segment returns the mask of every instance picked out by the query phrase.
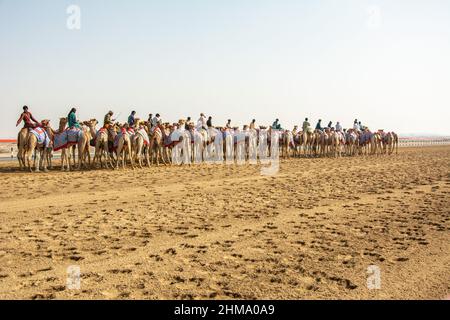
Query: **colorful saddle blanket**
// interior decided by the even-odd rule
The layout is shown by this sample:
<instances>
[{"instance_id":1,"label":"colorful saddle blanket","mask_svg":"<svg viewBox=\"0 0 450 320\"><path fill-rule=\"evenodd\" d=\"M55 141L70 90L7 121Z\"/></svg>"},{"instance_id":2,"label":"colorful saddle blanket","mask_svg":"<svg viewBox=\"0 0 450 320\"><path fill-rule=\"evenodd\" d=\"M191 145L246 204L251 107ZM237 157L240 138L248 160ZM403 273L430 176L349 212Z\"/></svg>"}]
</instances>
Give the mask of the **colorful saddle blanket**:
<instances>
[{"instance_id":1,"label":"colorful saddle blanket","mask_svg":"<svg viewBox=\"0 0 450 320\"><path fill-rule=\"evenodd\" d=\"M66 130L67 134L68 142L70 144L75 144L79 142L81 140L83 133L80 129L74 128L70 128Z\"/></svg>"},{"instance_id":2,"label":"colorful saddle blanket","mask_svg":"<svg viewBox=\"0 0 450 320\"><path fill-rule=\"evenodd\" d=\"M30 130L31 133L36 136L39 145L43 145L46 149L47 148L50 146L50 139L47 133L44 129L40 128L35 128Z\"/></svg>"},{"instance_id":3,"label":"colorful saddle blanket","mask_svg":"<svg viewBox=\"0 0 450 320\"><path fill-rule=\"evenodd\" d=\"M134 131L127 131L127 130L123 128L115 137L114 142L114 150L118 148L120 138L125 135L131 138L131 137L134 133Z\"/></svg>"},{"instance_id":4,"label":"colorful saddle blanket","mask_svg":"<svg viewBox=\"0 0 450 320\"><path fill-rule=\"evenodd\" d=\"M144 139L144 145L147 146L150 144L150 140L148 135L144 128L142 128L138 130L137 133L138 134Z\"/></svg>"},{"instance_id":5,"label":"colorful saddle blanket","mask_svg":"<svg viewBox=\"0 0 450 320\"><path fill-rule=\"evenodd\" d=\"M60 133L55 134L54 139L54 151L58 151L62 149L69 148L74 145L75 145L81 140L83 132L79 129L74 128L70 128Z\"/></svg>"},{"instance_id":6,"label":"colorful saddle blanket","mask_svg":"<svg viewBox=\"0 0 450 320\"><path fill-rule=\"evenodd\" d=\"M363 133L360 137L360 143L363 144L364 144L370 141L372 137L373 134L369 132L367 132Z\"/></svg>"}]
</instances>

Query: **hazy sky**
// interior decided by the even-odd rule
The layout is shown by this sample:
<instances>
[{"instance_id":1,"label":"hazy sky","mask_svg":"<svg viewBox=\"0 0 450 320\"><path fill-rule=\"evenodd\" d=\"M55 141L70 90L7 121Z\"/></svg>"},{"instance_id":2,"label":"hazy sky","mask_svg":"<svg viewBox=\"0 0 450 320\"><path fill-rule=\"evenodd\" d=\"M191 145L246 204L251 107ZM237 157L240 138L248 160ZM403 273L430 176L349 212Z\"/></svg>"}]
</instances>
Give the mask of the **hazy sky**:
<instances>
[{"instance_id":1,"label":"hazy sky","mask_svg":"<svg viewBox=\"0 0 450 320\"><path fill-rule=\"evenodd\" d=\"M125 121L132 108L143 118L149 113L161 113L163 120L174 121L189 115L196 119L201 111L213 116L215 124L223 125L229 117L236 124L248 123L254 117L258 124L271 123L278 116L282 125L290 128L308 116L314 124L319 117L325 121L340 121L348 127L356 117L373 129L394 130L401 133L425 133L450 134L448 123L450 116L450 0L316 0L312 1L290 0L141 0L116 1L112 0L0 0L0 138L16 137L15 124L23 105L27 104L37 119L50 118L56 128L59 117L66 116L72 106L78 107L81 120L93 117L101 120L109 108L122 113L119 120ZM74 3L81 9L80 31L67 28L67 8Z\"/></svg>"}]
</instances>

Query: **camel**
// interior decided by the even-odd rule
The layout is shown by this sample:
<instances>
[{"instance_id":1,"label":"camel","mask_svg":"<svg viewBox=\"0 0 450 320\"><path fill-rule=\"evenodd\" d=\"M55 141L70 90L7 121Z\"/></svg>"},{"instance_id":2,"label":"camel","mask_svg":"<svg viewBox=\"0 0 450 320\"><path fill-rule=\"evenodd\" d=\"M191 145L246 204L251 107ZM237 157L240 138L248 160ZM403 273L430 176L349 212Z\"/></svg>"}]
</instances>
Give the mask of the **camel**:
<instances>
[{"instance_id":1,"label":"camel","mask_svg":"<svg viewBox=\"0 0 450 320\"><path fill-rule=\"evenodd\" d=\"M172 153L172 163L178 165L187 164L191 165L192 154L192 150L191 135L189 131L185 129L185 120L180 120L178 124L178 129L171 133L171 141L179 141L173 146Z\"/></svg>"},{"instance_id":2,"label":"camel","mask_svg":"<svg viewBox=\"0 0 450 320\"><path fill-rule=\"evenodd\" d=\"M304 155L307 156L312 156L313 150L313 146L315 141L316 135L315 133L311 131L306 130L300 132L300 156L303 148Z\"/></svg>"},{"instance_id":3,"label":"camel","mask_svg":"<svg viewBox=\"0 0 450 320\"><path fill-rule=\"evenodd\" d=\"M25 158L25 154L26 146L28 138L29 130L28 128L22 128L18 134L17 144L18 150L17 156L20 170L24 170L26 167Z\"/></svg>"},{"instance_id":4,"label":"camel","mask_svg":"<svg viewBox=\"0 0 450 320\"><path fill-rule=\"evenodd\" d=\"M53 161L52 163L53 155L53 147L55 134L56 132L51 128L49 124L42 129L45 129L50 140L50 143L46 151L46 159L49 169L52 170L53 168Z\"/></svg>"},{"instance_id":5,"label":"camel","mask_svg":"<svg viewBox=\"0 0 450 320\"><path fill-rule=\"evenodd\" d=\"M61 171L64 171L65 167L65 163L66 165L66 170L70 172L70 163L68 154L71 150L67 150L67 147L64 147L61 151ZM66 126L68 121L67 118L60 118L58 131L54 134L54 136L58 136L60 134L65 134L65 132Z\"/></svg>"},{"instance_id":6,"label":"camel","mask_svg":"<svg viewBox=\"0 0 450 320\"><path fill-rule=\"evenodd\" d=\"M385 154L392 155L395 149L397 154L398 154L398 136L393 132L389 132L383 135L382 133L383 153Z\"/></svg>"},{"instance_id":7,"label":"camel","mask_svg":"<svg viewBox=\"0 0 450 320\"><path fill-rule=\"evenodd\" d=\"M193 143L192 153L192 162L198 164L202 162L206 155L205 156L206 149L205 147L206 143L205 138L206 136L192 126L190 130L191 134L193 138L191 142Z\"/></svg>"},{"instance_id":8,"label":"camel","mask_svg":"<svg viewBox=\"0 0 450 320\"><path fill-rule=\"evenodd\" d=\"M319 132L319 139L318 143L319 149L319 154L322 156L326 156L329 154L330 146L331 138L330 140L330 135L328 130L323 130L325 131Z\"/></svg>"},{"instance_id":9,"label":"camel","mask_svg":"<svg viewBox=\"0 0 450 320\"><path fill-rule=\"evenodd\" d=\"M248 129L248 131L246 131L246 152L247 158L250 164L256 164L257 162L257 153L258 133L256 129ZM217 147L219 145L221 146L223 142L223 137L221 132L217 130L216 138L215 136L214 143ZM217 154L216 161L218 161L221 156L223 161L223 154L218 153L220 154ZM214 148L218 149L220 148L216 147ZM217 142L215 141L218 140Z\"/></svg>"},{"instance_id":10,"label":"camel","mask_svg":"<svg viewBox=\"0 0 450 320\"><path fill-rule=\"evenodd\" d=\"M96 167L96 162L99 161L102 169L104 165L107 169L109 164L111 168L114 168L110 155L109 151L108 140L108 132L105 128L101 128L98 132L95 128L98 123L97 119L92 119L84 123L88 127L90 132L90 136L93 137L91 141L93 142L92 144L95 148L95 152L91 167L94 168Z\"/></svg>"},{"instance_id":11,"label":"camel","mask_svg":"<svg viewBox=\"0 0 450 320\"><path fill-rule=\"evenodd\" d=\"M369 129L366 128L363 132L360 133L359 138L359 154L362 155L369 155L372 153L373 147L374 138L373 137L373 133L371 133Z\"/></svg>"},{"instance_id":12,"label":"camel","mask_svg":"<svg viewBox=\"0 0 450 320\"><path fill-rule=\"evenodd\" d=\"M292 145L293 155L295 157L300 157L301 155L301 132L294 129L292 132L292 139L293 147Z\"/></svg>"},{"instance_id":13,"label":"camel","mask_svg":"<svg viewBox=\"0 0 450 320\"><path fill-rule=\"evenodd\" d=\"M49 140L48 136L46 132L43 128L36 128L28 132L25 145L25 148L22 149L22 157L27 160L27 165L30 172L32 172L31 159L32 155L35 154L35 172L40 172L40 168L42 167L44 172L48 171L46 163L46 151L49 145ZM34 132L38 133L44 138L43 142L39 143L38 138ZM49 120L43 120L41 124L45 127L48 124Z\"/></svg>"},{"instance_id":14,"label":"camel","mask_svg":"<svg viewBox=\"0 0 450 320\"><path fill-rule=\"evenodd\" d=\"M122 165L123 169L125 169L126 157L127 159L131 164L132 169L134 169L134 164L132 158L132 153L131 134L128 132L126 127L122 127L120 133L119 132L117 151L117 158L116 169L119 169L120 158L122 158Z\"/></svg>"},{"instance_id":15,"label":"camel","mask_svg":"<svg viewBox=\"0 0 450 320\"><path fill-rule=\"evenodd\" d=\"M290 144L292 136L291 137L292 133L290 131L286 130L280 135L281 141L281 153L283 158L285 159L289 159L290 157L290 151L289 153Z\"/></svg>"},{"instance_id":16,"label":"camel","mask_svg":"<svg viewBox=\"0 0 450 320\"><path fill-rule=\"evenodd\" d=\"M381 154L383 149L382 144L382 138L380 132L377 132L373 133L370 140L371 148L371 154L374 155L379 155Z\"/></svg>"},{"instance_id":17,"label":"camel","mask_svg":"<svg viewBox=\"0 0 450 320\"><path fill-rule=\"evenodd\" d=\"M241 131L237 128L236 128L233 139L234 145L234 150L236 163L240 165L245 163L246 157L246 133L243 131Z\"/></svg>"},{"instance_id":18,"label":"camel","mask_svg":"<svg viewBox=\"0 0 450 320\"><path fill-rule=\"evenodd\" d=\"M159 165L159 160L161 159L164 165L167 165L163 155L164 142L166 135L164 128L160 125L152 131L150 127L149 130L151 132L149 149L150 155L150 160L153 164L153 160L154 158L158 167Z\"/></svg>"},{"instance_id":19,"label":"camel","mask_svg":"<svg viewBox=\"0 0 450 320\"><path fill-rule=\"evenodd\" d=\"M348 129L346 133L346 141L345 145L346 147L346 151L347 155L352 156L356 155L357 150L358 146L358 140L359 142L358 136L354 129Z\"/></svg>"},{"instance_id":20,"label":"camel","mask_svg":"<svg viewBox=\"0 0 450 320\"><path fill-rule=\"evenodd\" d=\"M143 168L142 163L142 156L144 155L146 159L147 163L147 164L150 168L149 150L148 146L145 145L146 141L150 141L147 133L144 128L140 128L142 129L137 130L136 134L134 135L132 143L134 151L134 157L133 161L137 161L139 166L141 169Z\"/></svg>"},{"instance_id":21,"label":"camel","mask_svg":"<svg viewBox=\"0 0 450 320\"><path fill-rule=\"evenodd\" d=\"M395 132L391 132L393 138L393 142L391 151L391 155L394 151L394 148L397 155L398 153L399 142L399 138L398 136Z\"/></svg>"},{"instance_id":22,"label":"camel","mask_svg":"<svg viewBox=\"0 0 450 320\"><path fill-rule=\"evenodd\" d=\"M85 128L81 128L83 129L77 129L81 131L80 132L80 133L73 145L69 146L67 152L68 150L68 161L70 162L73 156L73 167L76 167L76 162L75 151L77 148L78 154L78 165L77 169L80 170L82 166L87 167L86 162L85 164L86 148L87 148L89 148L90 136ZM90 160L90 153L89 155L89 162ZM69 165L69 171L70 169L70 163ZM70 128L69 130L70 130L74 128ZM89 153L89 149L88 149L88 153Z\"/></svg>"},{"instance_id":23,"label":"camel","mask_svg":"<svg viewBox=\"0 0 450 320\"><path fill-rule=\"evenodd\" d=\"M231 131L228 128L224 130L223 135L224 136L223 143L223 153L225 156L225 163L229 165L234 163L234 137Z\"/></svg>"},{"instance_id":24,"label":"camel","mask_svg":"<svg viewBox=\"0 0 450 320\"><path fill-rule=\"evenodd\" d=\"M87 158L87 162L86 164L89 169L91 166L91 154L90 150L91 146L90 143L94 137L88 125L87 126L88 121L87 123L86 121L82 123L82 129L84 133L86 141L85 146L85 148L83 152L83 161L85 162L86 156Z\"/></svg>"},{"instance_id":25,"label":"camel","mask_svg":"<svg viewBox=\"0 0 450 320\"><path fill-rule=\"evenodd\" d=\"M331 155L335 157L335 158L338 157L342 156L341 150L340 145L341 147L341 138L339 133L335 131L332 131L330 134L329 138L330 140L330 147Z\"/></svg>"}]
</instances>

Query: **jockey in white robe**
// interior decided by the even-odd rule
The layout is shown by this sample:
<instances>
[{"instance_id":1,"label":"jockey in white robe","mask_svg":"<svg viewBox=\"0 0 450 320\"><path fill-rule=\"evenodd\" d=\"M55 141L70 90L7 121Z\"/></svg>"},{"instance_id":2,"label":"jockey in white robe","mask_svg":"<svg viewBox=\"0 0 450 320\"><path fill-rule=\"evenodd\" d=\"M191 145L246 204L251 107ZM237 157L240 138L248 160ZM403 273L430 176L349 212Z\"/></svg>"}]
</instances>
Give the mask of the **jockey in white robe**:
<instances>
[{"instance_id":1,"label":"jockey in white robe","mask_svg":"<svg viewBox=\"0 0 450 320\"><path fill-rule=\"evenodd\" d=\"M205 116L202 114L197 122L197 127L196 125L197 130L199 130L203 129L207 130L207 120L206 116Z\"/></svg>"}]
</instances>

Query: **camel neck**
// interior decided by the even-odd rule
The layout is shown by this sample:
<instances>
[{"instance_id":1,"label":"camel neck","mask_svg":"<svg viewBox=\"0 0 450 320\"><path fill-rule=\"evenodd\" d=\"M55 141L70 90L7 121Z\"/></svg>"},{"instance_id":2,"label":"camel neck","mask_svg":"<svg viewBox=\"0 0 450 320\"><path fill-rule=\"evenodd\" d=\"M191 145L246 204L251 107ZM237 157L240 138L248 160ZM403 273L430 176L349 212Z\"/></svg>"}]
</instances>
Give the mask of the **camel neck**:
<instances>
[{"instance_id":1,"label":"camel neck","mask_svg":"<svg viewBox=\"0 0 450 320\"><path fill-rule=\"evenodd\" d=\"M95 126L91 125L89 125L89 128L92 136L95 136L96 135L96 131Z\"/></svg>"},{"instance_id":2,"label":"camel neck","mask_svg":"<svg viewBox=\"0 0 450 320\"><path fill-rule=\"evenodd\" d=\"M66 124L60 124L58 131L61 133L62 132L65 130Z\"/></svg>"}]
</instances>

